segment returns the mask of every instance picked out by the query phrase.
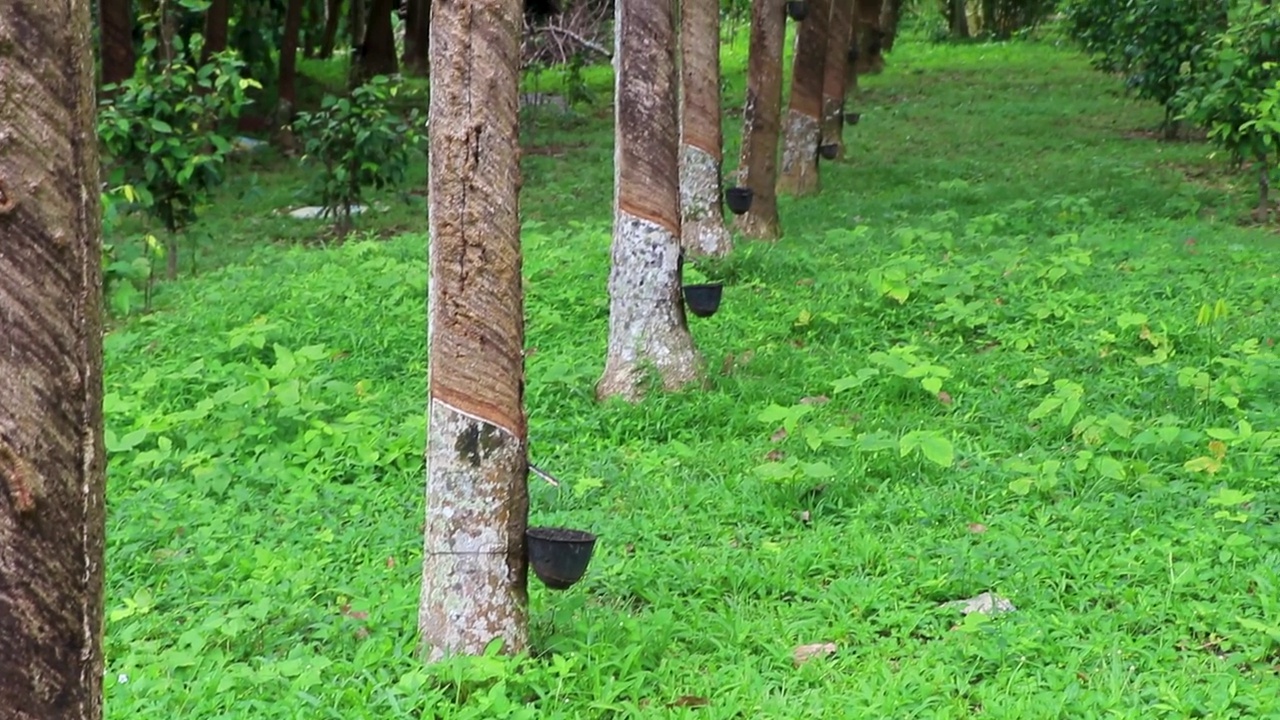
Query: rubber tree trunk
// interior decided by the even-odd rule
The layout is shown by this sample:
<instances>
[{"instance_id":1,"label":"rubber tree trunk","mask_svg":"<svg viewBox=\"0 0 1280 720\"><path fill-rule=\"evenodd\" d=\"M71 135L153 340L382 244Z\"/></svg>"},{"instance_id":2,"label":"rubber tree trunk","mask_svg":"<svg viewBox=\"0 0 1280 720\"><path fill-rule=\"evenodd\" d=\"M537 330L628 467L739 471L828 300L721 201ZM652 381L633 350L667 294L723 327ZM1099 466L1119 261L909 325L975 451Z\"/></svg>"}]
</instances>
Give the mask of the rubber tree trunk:
<instances>
[{"instance_id":1,"label":"rubber tree trunk","mask_svg":"<svg viewBox=\"0 0 1280 720\"><path fill-rule=\"evenodd\" d=\"M752 10L743 136L738 182L739 186L750 188L754 196L750 210L736 219L735 224L743 234L752 239L775 240L782 236L776 202L777 160L782 91L782 74L784 31L784 0L752 0Z\"/></svg>"},{"instance_id":2,"label":"rubber tree trunk","mask_svg":"<svg viewBox=\"0 0 1280 720\"><path fill-rule=\"evenodd\" d=\"M688 330L682 299L678 164L677 97L673 11L671 0L619 0L615 5L615 191L611 273L609 278L610 316L606 366L596 389L599 398L620 397L631 402L643 396L651 370L666 390L677 390L702 377L701 361Z\"/></svg>"},{"instance_id":3,"label":"rubber tree trunk","mask_svg":"<svg viewBox=\"0 0 1280 720\"><path fill-rule=\"evenodd\" d=\"M278 82L278 94L277 123L287 124L291 121L296 105L296 78L297 56L304 0L288 0L281 46Z\"/></svg>"},{"instance_id":4,"label":"rubber tree trunk","mask_svg":"<svg viewBox=\"0 0 1280 720\"><path fill-rule=\"evenodd\" d=\"M832 0L808 0L810 15L795 34L790 97L783 134L782 164L777 186L778 193L800 196L817 192L820 187L818 159L818 147L821 137L824 70Z\"/></svg>"},{"instance_id":5,"label":"rubber tree trunk","mask_svg":"<svg viewBox=\"0 0 1280 720\"><path fill-rule=\"evenodd\" d=\"M717 0L685 0L681 12L681 29L680 38L682 57L680 192L682 245L689 254L723 257L732 250L731 236L724 223L721 176L723 159L723 138L720 83L720 62L719 5Z\"/></svg>"},{"instance_id":6,"label":"rubber tree trunk","mask_svg":"<svg viewBox=\"0 0 1280 720\"><path fill-rule=\"evenodd\" d=\"M230 0L213 0L206 12L203 34L205 41L201 56L201 63L206 63L211 56L226 49L228 44L229 10Z\"/></svg>"},{"instance_id":7,"label":"rubber tree trunk","mask_svg":"<svg viewBox=\"0 0 1280 720\"><path fill-rule=\"evenodd\" d=\"M854 64L855 76L880 73L884 67L882 52L882 35L879 25L882 4L881 0L854 0L854 29L857 57Z\"/></svg>"},{"instance_id":8,"label":"rubber tree trunk","mask_svg":"<svg viewBox=\"0 0 1280 720\"><path fill-rule=\"evenodd\" d=\"M132 34L133 26L133 17L131 0L99 0L99 19L101 36L102 76L102 84L114 84L124 81L133 75L136 60Z\"/></svg>"},{"instance_id":9,"label":"rubber tree trunk","mask_svg":"<svg viewBox=\"0 0 1280 720\"><path fill-rule=\"evenodd\" d=\"M325 14L324 0L306 0L306 11L302 35L303 57L309 59L315 57L318 44L317 41L322 33L325 26Z\"/></svg>"},{"instance_id":10,"label":"rubber tree trunk","mask_svg":"<svg viewBox=\"0 0 1280 720\"><path fill-rule=\"evenodd\" d=\"M318 58L327 59L331 58L335 47L342 6L342 0L327 0L326 7L325 23Z\"/></svg>"},{"instance_id":11,"label":"rubber tree trunk","mask_svg":"<svg viewBox=\"0 0 1280 720\"><path fill-rule=\"evenodd\" d=\"M970 30L968 20L966 0L949 0L949 16L950 36L954 39L968 39L970 36Z\"/></svg>"},{"instance_id":12,"label":"rubber tree trunk","mask_svg":"<svg viewBox=\"0 0 1280 720\"><path fill-rule=\"evenodd\" d=\"M432 90L430 99L428 360L429 390L425 552L419 622L424 654L431 661L450 654L482 654L490 640L502 638L504 653L521 653L527 647L527 599L524 537L527 521L527 437L523 398L523 307L518 194L520 183L517 107L521 0L441 0L436 3L431 40Z\"/></svg>"},{"instance_id":13,"label":"rubber tree trunk","mask_svg":"<svg viewBox=\"0 0 1280 720\"><path fill-rule=\"evenodd\" d=\"M0 239L0 421L0 718L19 720L100 720L103 714L103 603L105 454L102 435L101 213L95 112L90 0L0 0L0 96L8 100L0 114Z\"/></svg>"},{"instance_id":14,"label":"rubber tree trunk","mask_svg":"<svg viewBox=\"0 0 1280 720\"><path fill-rule=\"evenodd\" d=\"M853 0L832 0L823 78L822 145L837 145L837 157L844 157L843 126L847 76L852 73L848 59L852 35Z\"/></svg>"},{"instance_id":15,"label":"rubber tree trunk","mask_svg":"<svg viewBox=\"0 0 1280 720\"><path fill-rule=\"evenodd\" d=\"M403 60L404 70L407 74L426 77L429 73L428 50L429 49L431 0L408 0L405 27L405 48Z\"/></svg>"},{"instance_id":16,"label":"rubber tree trunk","mask_svg":"<svg viewBox=\"0 0 1280 720\"><path fill-rule=\"evenodd\" d=\"M361 78L366 79L379 75L392 75L399 71L392 20L393 0L372 0L366 34L361 55Z\"/></svg>"},{"instance_id":17,"label":"rubber tree trunk","mask_svg":"<svg viewBox=\"0 0 1280 720\"><path fill-rule=\"evenodd\" d=\"M900 21L903 0L884 0L880 18L880 27L883 34L882 47L883 52L890 52L894 45Z\"/></svg>"},{"instance_id":18,"label":"rubber tree trunk","mask_svg":"<svg viewBox=\"0 0 1280 720\"><path fill-rule=\"evenodd\" d=\"M348 27L351 37L351 44L353 48L361 48L366 40L366 20L368 16L366 0L348 0Z\"/></svg>"}]
</instances>

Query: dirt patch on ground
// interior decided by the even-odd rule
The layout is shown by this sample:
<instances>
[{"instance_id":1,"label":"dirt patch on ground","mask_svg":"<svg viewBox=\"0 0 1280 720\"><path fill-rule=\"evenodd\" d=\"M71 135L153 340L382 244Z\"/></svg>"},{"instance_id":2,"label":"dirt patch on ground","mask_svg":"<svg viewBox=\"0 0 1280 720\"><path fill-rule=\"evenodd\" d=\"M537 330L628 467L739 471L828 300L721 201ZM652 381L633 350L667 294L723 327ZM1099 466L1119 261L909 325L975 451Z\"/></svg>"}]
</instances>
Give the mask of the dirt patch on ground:
<instances>
[{"instance_id":1,"label":"dirt patch on ground","mask_svg":"<svg viewBox=\"0 0 1280 720\"><path fill-rule=\"evenodd\" d=\"M1201 143L1207 141L1208 137L1207 132L1198 128L1179 128L1173 136L1168 136L1163 128L1144 128L1142 129L1132 129L1122 133L1122 137L1129 139L1154 140L1160 142L1191 143Z\"/></svg>"},{"instance_id":2,"label":"dirt patch on ground","mask_svg":"<svg viewBox=\"0 0 1280 720\"><path fill-rule=\"evenodd\" d=\"M563 157L573 150L581 149L586 147L587 143L568 143L566 144L551 144L522 147L522 153L526 156L559 157Z\"/></svg>"}]
</instances>

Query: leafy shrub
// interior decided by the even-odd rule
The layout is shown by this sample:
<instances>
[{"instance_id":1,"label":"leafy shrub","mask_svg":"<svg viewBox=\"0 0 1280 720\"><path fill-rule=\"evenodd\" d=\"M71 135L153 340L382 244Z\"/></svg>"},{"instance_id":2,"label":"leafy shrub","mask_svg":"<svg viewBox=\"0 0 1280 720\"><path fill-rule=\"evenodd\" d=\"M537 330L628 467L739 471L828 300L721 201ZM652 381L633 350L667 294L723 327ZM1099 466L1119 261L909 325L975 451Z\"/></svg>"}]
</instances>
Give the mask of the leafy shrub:
<instances>
[{"instance_id":1,"label":"leafy shrub","mask_svg":"<svg viewBox=\"0 0 1280 720\"><path fill-rule=\"evenodd\" d=\"M166 239L169 277L177 276L177 235L196 219L197 208L222 178L220 171L233 146L218 130L219 121L236 117L249 102L246 90L259 84L240 75L243 64L233 52L215 53L206 64L198 65L204 38L195 34L189 44L174 37L171 61L159 60L155 27L152 22L134 76L120 84L103 102L98 115L98 134L109 163L109 184L115 186L133 206L140 207L162 222L169 235Z\"/></svg>"},{"instance_id":2,"label":"leafy shrub","mask_svg":"<svg viewBox=\"0 0 1280 720\"><path fill-rule=\"evenodd\" d=\"M420 112L413 108L406 117L397 116L389 106L398 93L398 86L383 76L377 76L352 90L350 97L325 96L320 111L299 114L291 126L304 142L304 161L317 161L323 170L315 176L313 187L325 208L333 212L336 232L341 236L350 231L352 206L358 204L366 188L379 189L402 182L412 151L421 145L423 136L418 130L422 125Z\"/></svg>"},{"instance_id":3,"label":"leafy shrub","mask_svg":"<svg viewBox=\"0 0 1280 720\"><path fill-rule=\"evenodd\" d=\"M1242 18L1216 39L1212 46L1204 49L1186 69L1185 87L1177 94L1183 117L1208 130L1211 139L1228 152L1233 162L1253 161L1259 173L1259 213L1265 216L1269 209L1268 196L1273 155L1280 153L1280 15L1274 9L1259 2Z\"/></svg>"}]
</instances>

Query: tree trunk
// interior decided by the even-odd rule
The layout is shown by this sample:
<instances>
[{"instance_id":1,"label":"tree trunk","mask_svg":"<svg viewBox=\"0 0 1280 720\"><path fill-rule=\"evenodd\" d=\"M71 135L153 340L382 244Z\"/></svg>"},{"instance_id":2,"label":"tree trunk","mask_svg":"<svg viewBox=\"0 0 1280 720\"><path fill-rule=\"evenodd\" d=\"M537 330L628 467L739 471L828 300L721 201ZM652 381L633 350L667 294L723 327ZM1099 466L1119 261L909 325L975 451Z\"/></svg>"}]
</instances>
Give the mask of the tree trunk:
<instances>
[{"instance_id":1,"label":"tree trunk","mask_svg":"<svg viewBox=\"0 0 1280 720\"><path fill-rule=\"evenodd\" d=\"M596 391L600 399L617 396L632 402L643 395L649 370L655 371L664 389L679 389L701 377L701 362L689 333L682 300L676 79L673 4L670 0L621 0L615 4L615 193L611 269L609 280L610 316L607 363Z\"/></svg>"},{"instance_id":2,"label":"tree trunk","mask_svg":"<svg viewBox=\"0 0 1280 720\"><path fill-rule=\"evenodd\" d=\"M880 25L883 35L882 48L884 52L890 52L895 42L900 20L903 0L884 0L880 17Z\"/></svg>"},{"instance_id":3,"label":"tree trunk","mask_svg":"<svg viewBox=\"0 0 1280 720\"><path fill-rule=\"evenodd\" d=\"M319 54L319 59L327 59L331 58L334 50L342 5L342 0L327 0L326 9L325 24Z\"/></svg>"},{"instance_id":4,"label":"tree trunk","mask_svg":"<svg viewBox=\"0 0 1280 720\"><path fill-rule=\"evenodd\" d=\"M428 50L429 46L431 5L430 0L408 0L405 27L405 49L403 61L405 72L410 75L426 77L429 73Z\"/></svg>"},{"instance_id":5,"label":"tree trunk","mask_svg":"<svg viewBox=\"0 0 1280 720\"><path fill-rule=\"evenodd\" d=\"M949 0L949 6L950 10L949 14L950 34L953 39L967 39L971 36L968 20L967 9L965 0Z\"/></svg>"},{"instance_id":6,"label":"tree trunk","mask_svg":"<svg viewBox=\"0 0 1280 720\"><path fill-rule=\"evenodd\" d=\"M360 55L361 78L366 79L379 75L392 75L399 71L392 20L393 4L392 0L372 0L366 35Z\"/></svg>"},{"instance_id":7,"label":"tree trunk","mask_svg":"<svg viewBox=\"0 0 1280 720\"><path fill-rule=\"evenodd\" d=\"M856 75L876 74L882 71L884 67L882 52L882 33L879 26L882 4L881 0L854 0L855 16L854 22L855 44L857 51L857 57L854 67Z\"/></svg>"},{"instance_id":8,"label":"tree trunk","mask_svg":"<svg viewBox=\"0 0 1280 720\"><path fill-rule=\"evenodd\" d=\"M781 107L784 30L784 0L752 0L752 11L743 135L738 184L754 191L750 211L739 216L735 222L742 233L752 239L775 240L781 236L776 200L777 160Z\"/></svg>"},{"instance_id":9,"label":"tree trunk","mask_svg":"<svg viewBox=\"0 0 1280 720\"><path fill-rule=\"evenodd\" d=\"M288 0L280 57L278 81L278 94L277 123L287 125L292 119L296 103L296 76L297 54L303 7L303 0Z\"/></svg>"},{"instance_id":10,"label":"tree trunk","mask_svg":"<svg viewBox=\"0 0 1280 720\"><path fill-rule=\"evenodd\" d=\"M360 50L366 41L366 19L368 14L365 0L349 0L349 9L348 26L351 37L352 47Z\"/></svg>"},{"instance_id":11,"label":"tree trunk","mask_svg":"<svg viewBox=\"0 0 1280 720\"><path fill-rule=\"evenodd\" d=\"M419 623L424 653L431 661L450 654L481 654L492 639L502 638L504 653L522 653L527 647L527 600L524 538L527 521L527 437L523 398L523 307L518 196L520 180L517 120L521 17L521 0L453 0L436 4L432 26L429 177L430 277L428 305L429 389L425 553Z\"/></svg>"},{"instance_id":12,"label":"tree trunk","mask_svg":"<svg viewBox=\"0 0 1280 720\"><path fill-rule=\"evenodd\" d=\"M782 165L777 187L778 194L805 195L819 191L818 146L821 138L824 74L829 23L832 5L831 0L808 0L810 19L801 23L796 35L796 45L793 57L791 92L783 137Z\"/></svg>"},{"instance_id":13,"label":"tree trunk","mask_svg":"<svg viewBox=\"0 0 1280 720\"><path fill-rule=\"evenodd\" d=\"M204 34L205 43L201 55L201 64L206 63L211 56L226 49L228 44L229 8L230 0L213 0L205 15Z\"/></svg>"},{"instance_id":14,"label":"tree trunk","mask_svg":"<svg viewBox=\"0 0 1280 720\"><path fill-rule=\"evenodd\" d=\"M100 0L99 9L99 18L101 35L102 73L102 84L118 84L133 75L136 57L133 42L133 21L131 0Z\"/></svg>"},{"instance_id":15,"label":"tree trunk","mask_svg":"<svg viewBox=\"0 0 1280 720\"><path fill-rule=\"evenodd\" d=\"M324 0L307 0L303 34L303 57L309 59L314 58L317 50L317 36L322 33L325 24L324 11L325 13Z\"/></svg>"},{"instance_id":16,"label":"tree trunk","mask_svg":"<svg viewBox=\"0 0 1280 720\"><path fill-rule=\"evenodd\" d=\"M682 55L680 190L682 245L691 254L723 257L731 251L732 239L724 223L721 179L723 156L723 134L721 117L719 7L717 0L685 0L682 10L680 39Z\"/></svg>"},{"instance_id":17,"label":"tree trunk","mask_svg":"<svg viewBox=\"0 0 1280 720\"><path fill-rule=\"evenodd\" d=\"M843 126L847 75L851 72L848 55L852 37L853 0L832 0L831 19L827 41L822 90L823 94L822 136L821 144L838 146L837 157L844 157Z\"/></svg>"},{"instance_id":18,"label":"tree trunk","mask_svg":"<svg viewBox=\"0 0 1280 720\"><path fill-rule=\"evenodd\" d=\"M0 0L0 98L7 99L0 115L0 138L5 138L0 167L0 335L0 484L0 718L19 720L100 720L103 713L103 605L105 453L102 436L101 214L89 0Z\"/></svg>"}]
</instances>

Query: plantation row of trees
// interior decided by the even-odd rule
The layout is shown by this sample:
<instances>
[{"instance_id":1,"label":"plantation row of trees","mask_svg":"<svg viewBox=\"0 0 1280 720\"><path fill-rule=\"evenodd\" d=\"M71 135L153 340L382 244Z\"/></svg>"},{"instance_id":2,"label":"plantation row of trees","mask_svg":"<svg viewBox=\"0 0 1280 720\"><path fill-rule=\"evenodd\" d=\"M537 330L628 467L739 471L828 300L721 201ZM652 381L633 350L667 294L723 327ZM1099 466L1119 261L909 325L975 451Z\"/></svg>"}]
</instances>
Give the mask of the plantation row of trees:
<instances>
[{"instance_id":1,"label":"plantation row of trees","mask_svg":"<svg viewBox=\"0 0 1280 720\"><path fill-rule=\"evenodd\" d=\"M1280 11L1271 0L1070 0L1066 7L1067 32L1090 54L1097 69L1124 76L1128 88L1138 97L1161 103L1165 112L1163 128L1167 137L1175 137L1183 125L1205 129L1210 139L1228 152L1233 163L1253 162L1258 178L1259 196L1255 216L1263 222L1271 212L1270 179L1280 155Z\"/></svg>"}]
</instances>

